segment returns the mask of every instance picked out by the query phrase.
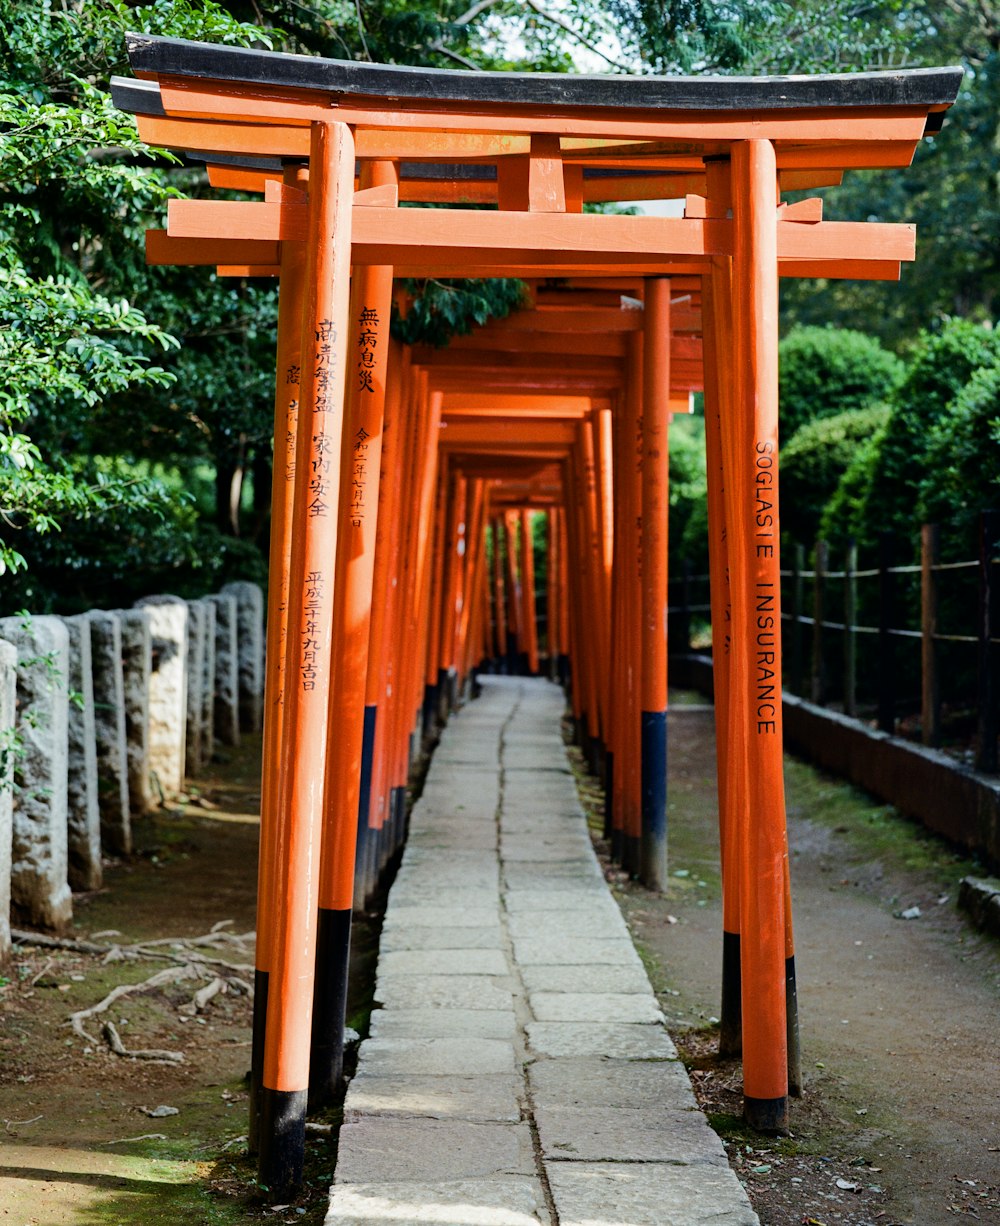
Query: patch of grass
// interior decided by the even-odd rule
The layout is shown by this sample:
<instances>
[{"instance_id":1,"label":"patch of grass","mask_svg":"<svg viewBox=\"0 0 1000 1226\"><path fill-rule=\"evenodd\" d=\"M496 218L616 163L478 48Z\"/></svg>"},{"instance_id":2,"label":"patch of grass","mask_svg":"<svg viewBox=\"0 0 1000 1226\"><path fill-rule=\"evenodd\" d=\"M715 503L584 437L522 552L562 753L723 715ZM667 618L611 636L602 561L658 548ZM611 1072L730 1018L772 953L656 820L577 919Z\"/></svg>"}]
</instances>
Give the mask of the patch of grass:
<instances>
[{"instance_id":1,"label":"patch of grass","mask_svg":"<svg viewBox=\"0 0 1000 1226\"><path fill-rule=\"evenodd\" d=\"M762 1139L760 1134L751 1128L741 1116L725 1112L709 1112L706 1117L710 1126L723 1140L740 1140L759 1145Z\"/></svg>"},{"instance_id":2,"label":"patch of grass","mask_svg":"<svg viewBox=\"0 0 1000 1226\"><path fill-rule=\"evenodd\" d=\"M919 874L949 886L965 875L983 873L981 863L905 816L892 806L884 804L850 784L829 776L808 763L786 756L785 775L788 813L790 817L805 817L844 837L848 862L858 864L879 861L887 868Z\"/></svg>"}]
</instances>

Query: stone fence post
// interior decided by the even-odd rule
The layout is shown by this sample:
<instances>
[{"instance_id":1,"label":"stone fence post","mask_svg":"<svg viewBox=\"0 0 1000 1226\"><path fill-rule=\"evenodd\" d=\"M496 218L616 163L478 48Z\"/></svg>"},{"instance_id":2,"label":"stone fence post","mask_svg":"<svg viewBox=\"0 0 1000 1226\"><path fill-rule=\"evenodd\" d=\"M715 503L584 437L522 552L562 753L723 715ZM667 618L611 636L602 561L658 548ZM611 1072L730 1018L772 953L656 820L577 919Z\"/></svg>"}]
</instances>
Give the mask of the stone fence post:
<instances>
[{"instance_id":1,"label":"stone fence post","mask_svg":"<svg viewBox=\"0 0 1000 1226\"><path fill-rule=\"evenodd\" d=\"M54 615L25 618L11 617L0 619L0 634L17 648L17 731L22 743L18 787L14 797L11 886L11 902L16 914L35 926L61 931L73 916L68 876L67 821L67 790L69 633L63 621Z\"/></svg>"},{"instance_id":2,"label":"stone fence post","mask_svg":"<svg viewBox=\"0 0 1000 1226\"><path fill-rule=\"evenodd\" d=\"M124 705L130 814L134 818L148 811L152 804L152 796L149 766L149 691L152 662L151 612L144 607L116 611L121 626Z\"/></svg>"},{"instance_id":3,"label":"stone fence post","mask_svg":"<svg viewBox=\"0 0 1000 1226\"><path fill-rule=\"evenodd\" d=\"M64 619L69 638L68 687L68 875L71 888L75 891L98 890L102 885L101 822L98 800L97 758L90 617L84 614Z\"/></svg>"},{"instance_id":4,"label":"stone fence post","mask_svg":"<svg viewBox=\"0 0 1000 1226\"><path fill-rule=\"evenodd\" d=\"M105 851L114 855L129 855L132 849L129 801L127 747L124 696L122 635L120 618L113 612L95 610L89 614L92 660L99 805L102 843Z\"/></svg>"},{"instance_id":5,"label":"stone fence post","mask_svg":"<svg viewBox=\"0 0 1000 1226\"><path fill-rule=\"evenodd\" d=\"M240 741L238 647L238 605L236 597L229 593L218 593L208 598L214 603L216 620L215 647L215 676L214 735L223 745L237 746Z\"/></svg>"},{"instance_id":6,"label":"stone fence post","mask_svg":"<svg viewBox=\"0 0 1000 1226\"><path fill-rule=\"evenodd\" d=\"M151 645L151 669L149 681L149 773L156 781L161 799L174 798L184 790L187 695L188 605L179 597L164 595L141 598L135 606L148 612L150 619Z\"/></svg>"},{"instance_id":7,"label":"stone fence post","mask_svg":"<svg viewBox=\"0 0 1000 1226\"><path fill-rule=\"evenodd\" d=\"M17 648L11 643L0 640L0 967L8 961L11 951L10 916L13 824L14 742L16 710L16 676Z\"/></svg>"},{"instance_id":8,"label":"stone fence post","mask_svg":"<svg viewBox=\"0 0 1000 1226\"><path fill-rule=\"evenodd\" d=\"M206 752L204 716L205 706L205 655L207 648L207 602L199 600L187 601L188 619L186 670L187 678L185 765L186 774L191 777L198 775L211 756Z\"/></svg>"},{"instance_id":9,"label":"stone fence post","mask_svg":"<svg viewBox=\"0 0 1000 1226\"><path fill-rule=\"evenodd\" d=\"M240 726L243 731L260 733L263 723L264 652L264 602L262 589L256 583L241 581L229 583L222 587L221 594L235 597L237 603L238 643L239 709Z\"/></svg>"}]
</instances>

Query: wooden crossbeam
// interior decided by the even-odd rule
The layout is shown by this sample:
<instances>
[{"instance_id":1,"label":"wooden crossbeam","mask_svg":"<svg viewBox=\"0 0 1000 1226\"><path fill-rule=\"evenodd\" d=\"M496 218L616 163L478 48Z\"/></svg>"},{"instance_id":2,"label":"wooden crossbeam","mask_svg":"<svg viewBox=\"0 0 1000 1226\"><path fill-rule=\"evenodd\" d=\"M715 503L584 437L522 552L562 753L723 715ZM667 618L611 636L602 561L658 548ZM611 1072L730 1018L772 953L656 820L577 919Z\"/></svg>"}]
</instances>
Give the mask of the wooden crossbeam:
<instances>
[{"instance_id":1,"label":"wooden crossbeam","mask_svg":"<svg viewBox=\"0 0 1000 1226\"><path fill-rule=\"evenodd\" d=\"M599 263L674 257L705 258L732 253L732 222L721 218L673 218L424 209L356 208L353 213L353 263L400 266L463 259L478 265L538 264L540 268L580 261ZM182 238L216 238L274 241L304 239L307 213L305 205L205 200L175 200L168 203L168 236ZM902 223L817 222L777 221L778 259L912 260L915 255L915 226Z\"/></svg>"},{"instance_id":2,"label":"wooden crossbeam","mask_svg":"<svg viewBox=\"0 0 1000 1226\"><path fill-rule=\"evenodd\" d=\"M521 448L530 445L538 445L571 447L576 438L577 426L575 421L521 419L453 420L444 419L441 425L440 440L443 445L467 447L473 445L513 444Z\"/></svg>"},{"instance_id":3,"label":"wooden crossbeam","mask_svg":"<svg viewBox=\"0 0 1000 1226\"><path fill-rule=\"evenodd\" d=\"M567 132L567 117L545 106L464 107L396 97L390 112L383 97L339 99L314 91L260 87L245 83L214 83L196 78L160 77L160 95L165 112L195 119L229 118L238 122L308 126L312 121L337 119L363 130L440 132L495 136ZM576 109L571 120L574 135L587 137L684 141L703 146L745 138L752 124L754 136L774 140L822 142L852 140L921 139L926 124L927 106L843 109L804 107L781 111L658 110L622 111L598 106Z\"/></svg>"}]
</instances>

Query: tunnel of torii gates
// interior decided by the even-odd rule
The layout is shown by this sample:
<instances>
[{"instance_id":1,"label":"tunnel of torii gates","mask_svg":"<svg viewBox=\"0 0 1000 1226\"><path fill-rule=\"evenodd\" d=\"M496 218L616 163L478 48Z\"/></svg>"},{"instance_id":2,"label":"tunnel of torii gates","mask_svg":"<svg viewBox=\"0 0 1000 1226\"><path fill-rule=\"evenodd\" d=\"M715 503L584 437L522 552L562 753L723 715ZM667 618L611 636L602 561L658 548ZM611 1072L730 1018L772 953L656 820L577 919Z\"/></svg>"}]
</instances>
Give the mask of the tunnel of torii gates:
<instances>
[{"instance_id":1,"label":"tunnel of torii gates","mask_svg":"<svg viewBox=\"0 0 1000 1226\"><path fill-rule=\"evenodd\" d=\"M264 198L171 200L165 230L146 235L151 264L214 266L220 275L280 277L273 492L250 1141L263 1184L282 1197L301 1180L306 1110L331 1100L341 1083L350 919L355 893L363 901L403 836L407 774L422 733L482 662L516 647L538 669L531 517L547 516L547 657L558 660L584 744L601 751L615 857L654 889L666 872L667 422L701 388L705 395L721 851L724 895L722 1049L743 1055L745 1117L756 1129L782 1131L800 1082L783 784L777 471L778 277L895 279L916 251L913 225L824 221L821 198L783 202L781 193L838 184L846 169L904 167L956 98L960 68L788 78L604 77L432 70L345 62L129 35L132 78L113 82L116 105L135 114L144 140L206 162L209 184ZM519 277L529 285L526 307L438 350L400 345L388 333L396 278ZM683 199L683 217L584 214L585 202Z\"/></svg>"}]
</instances>

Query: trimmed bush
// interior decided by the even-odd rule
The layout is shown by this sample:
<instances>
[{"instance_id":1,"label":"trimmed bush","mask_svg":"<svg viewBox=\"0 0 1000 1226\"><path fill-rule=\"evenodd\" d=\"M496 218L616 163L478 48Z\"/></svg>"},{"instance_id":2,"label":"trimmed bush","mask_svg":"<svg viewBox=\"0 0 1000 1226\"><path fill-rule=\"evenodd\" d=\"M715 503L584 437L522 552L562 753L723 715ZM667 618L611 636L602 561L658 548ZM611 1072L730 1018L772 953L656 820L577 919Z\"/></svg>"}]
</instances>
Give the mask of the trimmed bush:
<instances>
[{"instance_id":1,"label":"trimmed bush","mask_svg":"<svg viewBox=\"0 0 1000 1226\"><path fill-rule=\"evenodd\" d=\"M863 447L886 426L890 413L888 406L879 405L850 411L808 422L799 428L781 453L780 480L780 508L782 528L794 540L809 544L817 537L824 508L834 494L842 478Z\"/></svg>"},{"instance_id":2,"label":"trimmed bush","mask_svg":"<svg viewBox=\"0 0 1000 1226\"><path fill-rule=\"evenodd\" d=\"M782 435L788 439L806 422L866 408L885 401L900 383L904 372L903 362L871 336L856 330L811 327L797 327L780 343L780 406Z\"/></svg>"}]
</instances>

